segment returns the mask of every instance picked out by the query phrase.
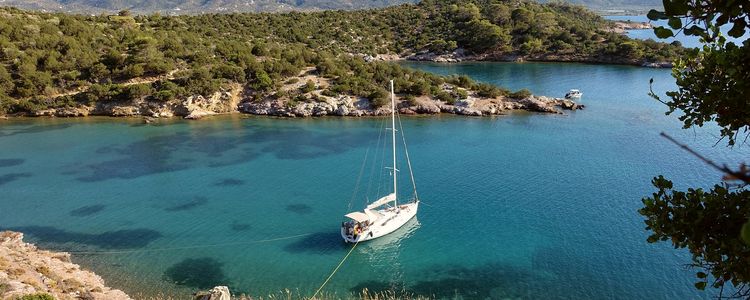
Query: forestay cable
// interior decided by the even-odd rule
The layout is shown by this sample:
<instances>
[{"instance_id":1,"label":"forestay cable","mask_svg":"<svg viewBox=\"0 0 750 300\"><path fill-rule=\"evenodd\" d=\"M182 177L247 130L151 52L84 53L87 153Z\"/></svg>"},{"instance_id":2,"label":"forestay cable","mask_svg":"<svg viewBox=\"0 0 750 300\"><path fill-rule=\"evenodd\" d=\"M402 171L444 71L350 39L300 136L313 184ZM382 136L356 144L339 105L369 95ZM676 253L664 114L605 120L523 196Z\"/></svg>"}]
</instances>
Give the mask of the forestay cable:
<instances>
[{"instance_id":1,"label":"forestay cable","mask_svg":"<svg viewBox=\"0 0 750 300\"><path fill-rule=\"evenodd\" d=\"M399 128L401 132L402 139L403 141L405 154L410 175L413 188L414 196L416 200L419 200L415 181L409 156L408 149L404 133L403 128L400 117L400 114L395 114L398 116Z\"/></svg>"}]
</instances>

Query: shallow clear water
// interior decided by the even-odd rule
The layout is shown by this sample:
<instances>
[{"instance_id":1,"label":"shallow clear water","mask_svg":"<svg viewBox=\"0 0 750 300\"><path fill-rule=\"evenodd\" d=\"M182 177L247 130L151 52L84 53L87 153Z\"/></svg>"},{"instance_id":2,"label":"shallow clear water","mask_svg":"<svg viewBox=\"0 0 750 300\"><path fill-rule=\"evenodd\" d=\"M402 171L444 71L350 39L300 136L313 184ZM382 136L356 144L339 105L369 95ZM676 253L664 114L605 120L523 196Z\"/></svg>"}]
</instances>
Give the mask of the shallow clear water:
<instances>
[{"instance_id":1,"label":"shallow clear water","mask_svg":"<svg viewBox=\"0 0 750 300\"><path fill-rule=\"evenodd\" d=\"M693 271L683 269L690 256L665 244L647 244L642 218L637 214L641 197L651 194L650 179L660 173L676 181L677 186L709 186L720 179L720 175L657 135L664 130L718 162L735 163L748 156L747 146L731 149L713 146L715 129L682 130L676 118L664 115L665 107L646 96L649 78L655 77L658 92L671 87L669 71L621 66L526 63L477 63L469 64L408 64L432 72L469 74L476 79L517 89L527 87L537 94L561 96L571 87L583 90L586 110L557 115L521 113L493 118L438 116L403 118L422 204L416 220L391 236L359 245L325 290L343 296L366 287L375 291L393 287L436 297L494 298L639 299L709 298L712 294L693 289ZM356 188L360 192L351 204L356 210L364 206L364 196L376 197L379 177L388 175L384 169L365 167L361 184L356 183L364 158L382 155L376 145L381 119L359 118L280 119L233 115L194 122L175 120L147 126L130 119L32 119L0 121L0 227L27 232L27 239L46 247L74 252L74 260L102 275L109 284L135 295L175 294L184 297L195 289L227 283L233 291L264 295L287 289L310 296L349 249L338 236L338 227ZM404 179L402 193L409 193L408 181Z\"/></svg>"}]
</instances>

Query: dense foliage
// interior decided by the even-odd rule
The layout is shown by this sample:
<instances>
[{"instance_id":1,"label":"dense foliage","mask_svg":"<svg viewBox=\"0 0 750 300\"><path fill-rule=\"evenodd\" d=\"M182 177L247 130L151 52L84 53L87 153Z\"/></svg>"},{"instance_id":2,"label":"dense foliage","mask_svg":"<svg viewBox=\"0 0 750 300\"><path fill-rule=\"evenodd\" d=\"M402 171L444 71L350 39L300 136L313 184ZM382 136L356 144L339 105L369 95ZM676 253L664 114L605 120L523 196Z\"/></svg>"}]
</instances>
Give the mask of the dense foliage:
<instances>
[{"instance_id":1,"label":"dense foliage","mask_svg":"<svg viewBox=\"0 0 750 300\"><path fill-rule=\"evenodd\" d=\"M275 12L295 10L313 10L362 9L382 7L407 3L416 3L418 0L256 0L252 1L234 0L147 0L133 1L111 0L4 0L5 5L28 9L52 11L59 11L91 13L113 12L125 9L131 10L137 13L155 13L190 14L210 12L258 12L262 11ZM616 9L633 9L642 11L661 6L661 0L571 0L566 2L583 5L589 8L609 10ZM544 0L539 2L552 2Z\"/></svg>"},{"instance_id":2,"label":"dense foliage","mask_svg":"<svg viewBox=\"0 0 750 300\"><path fill-rule=\"evenodd\" d=\"M669 28L664 27L656 28L655 33L662 38L672 36L675 29L701 38L705 44L700 52L690 52L675 64L673 75L677 81L678 91L667 92L668 100L652 95L669 107L668 113L678 112L685 128L714 122L720 126L720 135L730 146L747 138L750 122L750 40L746 39L739 45L728 43L719 30L720 25L733 24L728 34L734 37L742 37L750 26L750 8L743 1L699 1L674 0L665 2L664 11L651 11L648 18L668 20ZM652 181L659 191L651 196L643 199L644 207L639 212L646 217L647 229L654 231L647 241L653 242L670 240L676 248L687 248L693 256L693 265L702 269L697 275L696 288L704 289L708 286L723 289L728 282L735 288L733 297L750 297L750 213L750 171L743 163L736 171L726 166L719 166L705 160L711 166L727 174L721 182L708 191L701 189L690 189L686 192L672 190L673 183L660 176Z\"/></svg>"},{"instance_id":3,"label":"dense foliage","mask_svg":"<svg viewBox=\"0 0 750 300\"><path fill-rule=\"evenodd\" d=\"M666 103L672 112L676 110L686 113L679 118L684 122L686 128L694 125L700 126L709 121L715 121L722 127L721 136L728 139L729 144L733 145L741 132L748 133L750 121L750 47L747 40L739 45L732 42L727 43L719 30L721 25L732 24L728 34L733 37L741 38L750 24L750 6L731 1L727 2L718 2L714 5L694 5L689 1L674 1L661 12L653 10L648 15L652 20L667 19L670 28L662 27L655 28L655 33L659 36L665 38L673 35L673 30L680 30L685 34L699 37L706 42L701 52L694 52L679 61L673 73L680 90L666 94L671 98ZM690 20L683 25L683 19Z\"/></svg>"},{"instance_id":4,"label":"dense foliage","mask_svg":"<svg viewBox=\"0 0 750 300\"><path fill-rule=\"evenodd\" d=\"M383 7L405 3L413 3L418 1L412 0L255 0L251 1L237 0L141 0L137 1L117 0L3 0L5 5L28 9L51 11L60 11L86 13L93 13L114 12L126 9L131 10L136 13L151 13L192 14L210 12L258 12L262 11L277 12L295 10L311 10L360 9ZM647 0L625 0L629 1L649 1Z\"/></svg>"},{"instance_id":5,"label":"dense foliage","mask_svg":"<svg viewBox=\"0 0 750 300\"><path fill-rule=\"evenodd\" d=\"M676 248L687 248L693 255L692 266L703 269L695 274L699 281L694 285L701 290L708 286L709 274L715 279L710 286L720 288L726 283L730 283L739 289L740 294L747 293L747 284L750 280L750 247L740 239L741 228L750 215L750 206L748 202L750 191L743 188L732 188L724 184L718 184L709 190L697 189L690 189L686 192L673 190L673 183L660 176L651 181L659 191L644 199L644 207L639 212L647 217L646 224L653 233L647 240L651 243L670 240Z\"/></svg>"},{"instance_id":6,"label":"dense foliage","mask_svg":"<svg viewBox=\"0 0 750 300\"><path fill-rule=\"evenodd\" d=\"M400 92L415 96L426 95L450 99L437 87L446 79L381 63L364 63L360 55L401 54L423 51L450 52L460 48L492 58L519 55L534 59L556 59L627 63L667 60L683 48L651 41L637 41L606 31L606 21L581 7L556 3L508 2L498 0L448 1L426 0L418 4L363 11L330 11L307 13L212 14L170 17L158 15L134 16L126 12L109 16L88 16L26 12L11 8L0 9L0 110L12 112L101 101L117 101L147 97L162 101L198 94L207 95L237 83L249 87L258 98L274 94L286 79L311 67L334 82L329 94L344 93L366 97L377 96L386 86L384 79L391 77L401 79ZM147 84L126 86L122 83L146 77L156 78ZM485 93L502 95L501 89Z\"/></svg>"}]
</instances>

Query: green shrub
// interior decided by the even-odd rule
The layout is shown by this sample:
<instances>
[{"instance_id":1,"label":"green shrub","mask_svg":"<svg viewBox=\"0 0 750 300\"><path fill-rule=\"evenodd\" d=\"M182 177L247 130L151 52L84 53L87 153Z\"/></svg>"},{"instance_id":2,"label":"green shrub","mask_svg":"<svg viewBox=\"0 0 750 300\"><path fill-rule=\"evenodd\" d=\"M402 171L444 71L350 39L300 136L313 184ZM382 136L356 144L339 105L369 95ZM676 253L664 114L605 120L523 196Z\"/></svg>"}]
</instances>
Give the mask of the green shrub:
<instances>
[{"instance_id":1,"label":"green shrub","mask_svg":"<svg viewBox=\"0 0 750 300\"><path fill-rule=\"evenodd\" d=\"M55 299L52 295L45 293L34 293L36 294L32 294L26 295L16 298L16 300L55 300Z\"/></svg>"},{"instance_id":2,"label":"green shrub","mask_svg":"<svg viewBox=\"0 0 750 300\"><path fill-rule=\"evenodd\" d=\"M313 91L316 89L316 85L312 80L308 80L304 86L302 86L301 91L304 93L308 93Z\"/></svg>"},{"instance_id":3,"label":"green shrub","mask_svg":"<svg viewBox=\"0 0 750 300\"><path fill-rule=\"evenodd\" d=\"M414 95L408 94L403 98L405 99L409 106L415 106L418 104Z\"/></svg>"},{"instance_id":4,"label":"green shrub","mask_svg":"<svg viewBox=\"0 0 750 300\"><path fill-rule=\"evenodd\" d=\"M381 88L379 88L369 94L368 98L373 106L377 108L382 107L389 105L390 105L389 93L385 90Z\"/></svg>"},{"instance_id":5,"label":"green shrub","mask_svg":"<svg viewBox=\"0 0 750 300\"><path fill-rule=\"evenodd\" d=\"M509 97L517 99L522 99L530 97L533 94L527 89L522 89L520 90L519 90L510 94Z\"/></svg>"},{"instance_id":6,"label":"green shrub","mask_svg":"<svg viewBox=\"0 0 750 300\"><path fill-rule=\"evenodd\" d=\"M452 105L455 104L455 97L450 93L444 91L440 91L433 95L437 98L437 99L445 102L448 104Z\"/></svg>"},{"instance_id":7,"label":"green shrub","mask_svg":"<svg viewBox=\"0 0 750 300\"><path fill-rule=\"evenodd\" d=\"M464 99L468 98L468 92L466 90L462 89L456 89L456 96L460 99Z\"/></svg>"},{"instance_id":8,"label":"green shrub","mask_svg":"<svg viewBox=\"0 0 750 300\"><path fill-rule=\"evenodd\" d=\"M325 89L321 92L321 96L322 95L330 97L337 97L339 94L334 91L333 91L329 89Z\"/></svg>"}]
</instances>

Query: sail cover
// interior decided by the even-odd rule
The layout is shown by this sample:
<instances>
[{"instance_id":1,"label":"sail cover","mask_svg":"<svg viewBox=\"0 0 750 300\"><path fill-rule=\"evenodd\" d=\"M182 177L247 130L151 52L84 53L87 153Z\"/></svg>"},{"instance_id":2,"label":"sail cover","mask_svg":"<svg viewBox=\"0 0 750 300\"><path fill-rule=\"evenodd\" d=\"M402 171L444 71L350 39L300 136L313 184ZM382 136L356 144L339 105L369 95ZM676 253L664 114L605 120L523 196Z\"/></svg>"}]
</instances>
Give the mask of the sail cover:
<instances>
[{"instance_id":1,"label":"sail cover","mask_svg":"<svg viewBox=\"0 0 750 300\"><path fill-rule=\"evenodd\" d=\"M385 196L379 199L371 204L367 206L367 209L370 210L396 200L396 196L394 192L390 194Z\"/></svg>"},{"instance_id":2,"label":"sail cover","mask_svg":"<svg viewBox=\"0 0 750 300\"><path fill-rule=\"evenodd\" d=\"M356 221L357 222L363 222L369 220L369 216L362 212L353 212L346 215L345 214L346 217Z\"/></svg>"}]
</instances>

